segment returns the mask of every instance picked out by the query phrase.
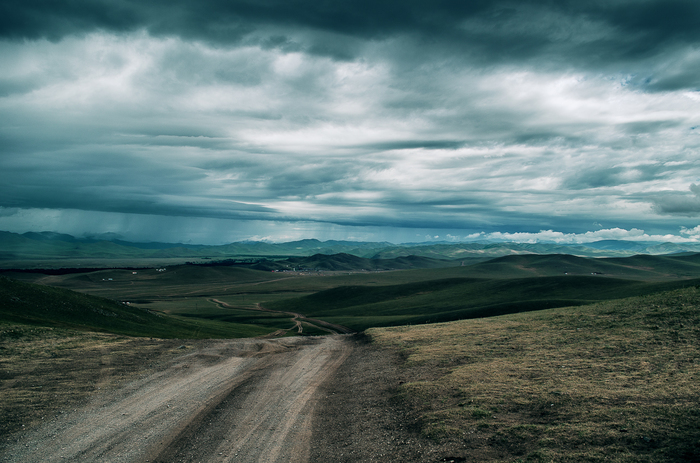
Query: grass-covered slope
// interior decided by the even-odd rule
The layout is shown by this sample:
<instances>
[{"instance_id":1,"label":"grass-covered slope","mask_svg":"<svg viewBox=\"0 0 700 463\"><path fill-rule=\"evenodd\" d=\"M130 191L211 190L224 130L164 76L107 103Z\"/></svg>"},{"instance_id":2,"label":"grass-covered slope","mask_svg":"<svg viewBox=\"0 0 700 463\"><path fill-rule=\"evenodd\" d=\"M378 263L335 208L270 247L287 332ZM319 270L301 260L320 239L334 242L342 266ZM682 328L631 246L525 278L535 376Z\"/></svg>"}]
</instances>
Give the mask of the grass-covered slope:
<instances>
[{"instance_id":1,"label":"grass-covered slope","mask_svg":"<svg viewBox=\"0 0 700 463\"><path fill-rule=\"evenodd\" d=\"M331 255L317 254L307 257L292 257L284 260L260 262L251 268L261 270L289 270L293 269L301 270L346 271L373 270L387 270L433 268L455 266L455 263L445 260L410 255L389 259L369 259L345 253L339 253Z\"/></svg>"},{"instance_id":2,"label":"grass-covered slope","mask_svg":"<svg viewBox=\"0 0 700 463\"><path fill-rule=\"evenodd\" d=\"M622 258L588 258L562 254L546 254L544 255L526 255L501 257L463 268L466 274L477 276L495 278L509 278L535 276L582 275L599 275L616 278L654 280L663 280L673 278L700 278L700 254L669 256L655 256L641 255Z\"/></svg>"},{"instance_id":3,"label":"grass-covered slope","mask_svg":"<svg viewBox=\"0 0 700 463\"><path fill-rule=\"evenodd\" d=\"M700 288L690 287L679 290L588 305L440 324L371 329L366 332L377 345L398 348L404 354L407 382L398 388L398 397L412 409L413 422L425 435L451 444L457 450L454 455L470 461L547 461L568 462L593 461L630 462L700 462L700 403L698 399L698 379L700 375Z\"/></svg>"},{"instance_id":4,"label":"grass-covered slope","mask_svg":"<svg viewBox=\"0 0 700 463\"><path fill-rule=\"evenodd\" d=\"M140 269L136 271L121 269L111 269L46 277L42 274L8 273L8 277L30 282L38 282L42 284L49 284L114 299L132 301L155 296L173 297L185 294L211 295L231 285L249 284L254 285L264 282L283 278L282 274L264 272L242 268L221 266L214 267L182 265L169 267L164 271L153 269Z\"/></svg>"},{"instance_id":5,"label":"grass-covered slope","mask_svg":"<svg viewBox=\"0 0 700 463\"><path fill-rule=\"evenodd\" d=\"M647 294L697 284L697 280L688 280L657 283L592 276L549 276L536 278L491 279L469 278L456 278L386 286L350 286L334 288L303 297L278 301L266 304L268 308L298 312L355 329L359 331L370 327L445 321L467 318L476 318L558 307L586 304L597 301Z\"/></svg>"},{"instance_id":6,"label":"grass-covered slope","mask_svg":"<svg viewBox=\"0 0 700 463\"><path fill-rule=\"evenodd\" d=\"M59 288L24 283L0 277L0 323L19 323L38 326L50 326L90 331L106 332L136 336L172 338L220 338L254 336L269 333L270 329L248 324L235 324L201 320L186 320L141 309L114 301Z\"/></svg>"}]
</instances>

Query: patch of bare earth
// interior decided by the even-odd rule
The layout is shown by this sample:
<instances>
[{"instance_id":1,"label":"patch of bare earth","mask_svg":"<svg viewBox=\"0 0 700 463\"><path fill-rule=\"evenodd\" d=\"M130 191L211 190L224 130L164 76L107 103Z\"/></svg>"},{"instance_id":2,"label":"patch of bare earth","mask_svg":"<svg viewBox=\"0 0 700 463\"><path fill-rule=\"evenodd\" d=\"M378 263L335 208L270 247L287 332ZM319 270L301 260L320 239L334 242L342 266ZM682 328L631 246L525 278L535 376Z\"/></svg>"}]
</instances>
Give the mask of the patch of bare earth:
<instances>
[{"instance_id":1,"label":"patch of bare earth","mask_svg":"<svg viewBox=\"0 0 700 463\"><path fill-rule=\"evenodd\" d=\"M24 435L26 431L59 416L81 407L94 395L113 390L149 371L161 368L164 363L183 352L179 347L183 341L128 337L22 325L1 325L0 330L0 451Z\"/></svg>"},{"instance_id":2,"label":"patch of bare earth","mask_svg":"<svg viewBox=\"0 0 700 463\"><path fill-rule=\"evenodd\" d=\"M188 344L183 353L164 360L162 364L116 388L91 395L86 404L73 410L46 416L43 424L23 432L15 431L6 436L2 454L3 461L25 462L86 461L133 462L137 461L278 462L308 462L318 387L333 374L352 352L352 342L345 336L213 341Z\"/></svg>"},{"instance_id":3,"label":"patch of bare earth","mask_svg":"<svg viewBox=\"0 0 700 463\"><path fill-rule=\"evenodd\" d=\"M130 462L315 462L319 461L352 462L410 461L415 462L460 461L451 442L439 444L420 435L416 414L404 409L393 398L399 385L422 374L417 370L398 367L405 361L397 351L368 345L360 335L294 338L193 341L148 339L17 326L8 331L0 345L3 379L0 389L0 410L3 420L0 461L18 462L91 461Z\"/></svg>"}]
</instances>

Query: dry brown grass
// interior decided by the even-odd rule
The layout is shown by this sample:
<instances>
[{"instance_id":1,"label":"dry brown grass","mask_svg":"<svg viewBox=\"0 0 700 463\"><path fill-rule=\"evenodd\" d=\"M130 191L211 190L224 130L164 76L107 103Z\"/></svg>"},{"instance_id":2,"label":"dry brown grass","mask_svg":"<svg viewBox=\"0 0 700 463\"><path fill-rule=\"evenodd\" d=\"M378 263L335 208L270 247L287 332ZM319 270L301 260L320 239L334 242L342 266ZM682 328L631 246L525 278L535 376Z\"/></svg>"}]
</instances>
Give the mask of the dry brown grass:
<instances>
[{"instance_id":1,"label":"dry brown grass","mask_svg":"<svg viewBox=\"0 0 700 463\"><path fill-rule=\"evenodd\" d=\"M451 440L472 461L612 461L617 462L700 461L700 407L698 403L700 372L700 290L692 288L664 294L578 307L442 324L367 330L376 344L402 349L406 358L406 368L415 370L418 379L401 385L398 396L420 416L421 433L438 440Z\"/></svg>"},{"instance_id":2,"label":"dry brown grass","mask_svg":"<svg viewBox=\"0 0 700 463\"><path fill-rule=\"evenodd\" d=\"M55 415L77 407L97 391L116 387L134 376L151 368L166 356L175 355L183 341L139 338L21 325L5 325L0 325L0 448L17 433L35 426Z\"/></svg>"}]
</instances>

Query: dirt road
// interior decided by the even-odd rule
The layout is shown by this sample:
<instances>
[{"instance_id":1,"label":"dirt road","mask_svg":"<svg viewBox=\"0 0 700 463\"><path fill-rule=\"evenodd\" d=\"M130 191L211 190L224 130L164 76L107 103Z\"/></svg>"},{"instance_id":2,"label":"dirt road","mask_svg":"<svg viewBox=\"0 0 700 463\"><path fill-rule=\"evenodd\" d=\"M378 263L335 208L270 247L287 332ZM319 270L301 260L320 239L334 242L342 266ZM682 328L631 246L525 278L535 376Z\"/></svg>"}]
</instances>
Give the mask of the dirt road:
<instances>
[{"instance_id":1,"label":"dirt road","mask_svg":"<svg viewBox=\"0 0 700 463\"><path fill-rule=\"evenodd\" d=\"M200 462L304 462L309 460L313 412L318 400L316 390L347 358L353 350L353 343L346 335L308 338L297 337L269 340L258 339L214 341L201 348L186 350L163 369L149 374L116 391L99 395L83 408L56 418L4 450L3 461L22 462Z\"/></svg>"},{"instance_id":2,"label":"dirt road","mask_svg":"<svg viewBox=\"0 0 700 463\"><path fill-rule=\"evenodd\" d=\"M234 307L224 302L214 298L209 299L209 301L214 303L223 308L241 310L248 310L265 312L289 315L294 323L296 331L300 334L303 332L302 321L318 329L334 334L349 334L354 331L344 326L327 322L319 319L308 318L303 314L299 313L274 310L262 307L258 302L255 308L249 308ZM272 337L281 335L279 334L290 330L280 330L270 335Z\"/></svg>"}]
</instances>

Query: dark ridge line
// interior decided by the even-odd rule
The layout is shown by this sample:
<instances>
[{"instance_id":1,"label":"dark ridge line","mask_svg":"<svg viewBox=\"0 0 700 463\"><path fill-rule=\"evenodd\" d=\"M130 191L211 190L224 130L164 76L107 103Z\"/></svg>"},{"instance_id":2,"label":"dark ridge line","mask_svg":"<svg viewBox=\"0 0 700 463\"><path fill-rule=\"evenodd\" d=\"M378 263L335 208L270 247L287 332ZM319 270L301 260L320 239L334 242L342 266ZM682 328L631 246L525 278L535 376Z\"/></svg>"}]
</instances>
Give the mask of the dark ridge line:
<instances>
[{"instance_id":1,"label":"dark ridge line","mask_svg":"<svg viewBox=\"0 0 700 463\"><path fill-rule=\"evenodd\" d=\"M11 272L20 273L37 273L49 275L60 275L80 273L88 273L105 270L142 270L151 268L153 267L103 267L101 268L70 268L48 269L0 269L0 273L7 273Z\"/></svg>"}]
</instances>

